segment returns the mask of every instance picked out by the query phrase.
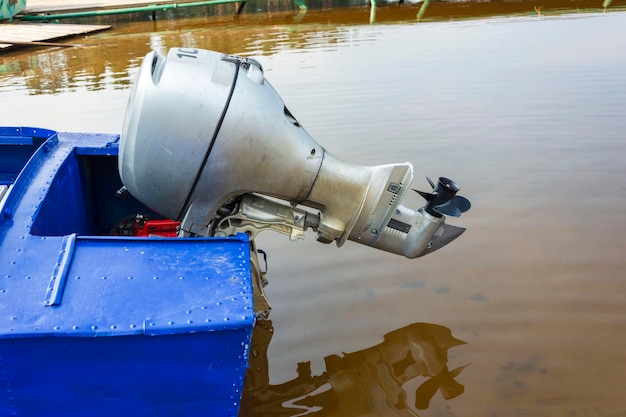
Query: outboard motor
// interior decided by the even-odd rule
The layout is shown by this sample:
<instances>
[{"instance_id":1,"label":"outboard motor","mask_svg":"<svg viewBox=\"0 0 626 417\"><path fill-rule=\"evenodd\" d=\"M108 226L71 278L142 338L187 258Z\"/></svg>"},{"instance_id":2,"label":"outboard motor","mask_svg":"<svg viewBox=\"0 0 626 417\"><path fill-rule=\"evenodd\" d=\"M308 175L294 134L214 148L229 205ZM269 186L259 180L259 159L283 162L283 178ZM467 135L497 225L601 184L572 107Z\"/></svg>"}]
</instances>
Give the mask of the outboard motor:
<instances>
[{"instance_id":1,"label":"outboard motor","mask_svg":"<svg viewBox=\"0 0 626 417\"><path fill-rule=\"evenodd\" d=\"M147 54L133 86L122 131L119 158L119 170L123 183L132 195L164 216L181 222L181 236L223 236L245 231L253 240L261 230L272 230L286 234L293 239L304 237L304 231L311 227L319 242L342 245L348 240L411 258L422 256L444 246L462 233L465 229L445 224L445 216L458 216L470 208L469 200L456 195L460 188L452 181L442 177L429 193L418 191L427 201L425 206L414 210L401 204L413 181L413 166L410 162L371 166L357 166L342 162L317 143L298 122L265 77L260 63L253 59L197 49L173 48L165 58L154 52Z\"/></svg>"}]
</instances>

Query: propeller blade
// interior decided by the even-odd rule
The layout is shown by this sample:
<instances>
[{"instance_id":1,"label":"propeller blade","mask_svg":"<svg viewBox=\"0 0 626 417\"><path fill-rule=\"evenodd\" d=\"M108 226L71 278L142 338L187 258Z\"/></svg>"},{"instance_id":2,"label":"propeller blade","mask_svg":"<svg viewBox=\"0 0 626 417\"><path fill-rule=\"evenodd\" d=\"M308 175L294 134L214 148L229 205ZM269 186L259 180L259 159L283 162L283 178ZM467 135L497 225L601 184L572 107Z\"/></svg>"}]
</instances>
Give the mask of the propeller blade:
<instances>
[{"instance_id":1,"label":"propeller blade","mask_svg":"<svg viewBox=\"0 0 626 417\"><path fill-rule=\"evenodd\" d=\"M462 213L466 212L471 208L471 204L467 198L460 196L455 196L453 199L444 204L436 206L432 209L437 212L444 215L456 217L460 217Z\"/></svg>"},{"instance_id":2,"label":"propeller blade","mask_svg":"<svg viewBox=\"0 0 626 417\"><path fill-rule=\"evenodd\" d=\"M471 206L471 202L466 198L462 196L455 196L454 201L455 205L459 208L462 213L464 213L470 210Z\"/></svg>"},{"instance_id":3,"label":"propeller blade","mask_svg":"<svg viewBox=\"0 0 626 417\"><path fill-rule=\"evenodd\" d=\"M425 177L433 189L432 194L414 189L417 193L425 199L427 203L424 207L425 211L431 215L437 217L444 215L458 217L463 213L467 211L471 208L471 204L467 198L455 195L460 189L454 181L444 177L440 177L436 185L429 177Z\"/></svg>"},{"instance_id":4,"label":"propeller blade","mask_svg":"<svg viewBox=\"0 0 626 417\"><path fill-rule=\"evenodd\" d=\"M443 215L455 217L460 217L461 213L460 209L452 202L454 201L448 201L447 203L433 207L433 210Z\"/></svg>"},{"instance_id":5,"label":"propeller blade","mask_svg":"<svg viewBox=\"0 0 626 417\"><path fill-rule=\"evenodd\" d=\"M425 200L430 201L435 197L435 195L430 193L424 192L414 189L420 196L422 196Z\"/></svg>"}]
</instances>

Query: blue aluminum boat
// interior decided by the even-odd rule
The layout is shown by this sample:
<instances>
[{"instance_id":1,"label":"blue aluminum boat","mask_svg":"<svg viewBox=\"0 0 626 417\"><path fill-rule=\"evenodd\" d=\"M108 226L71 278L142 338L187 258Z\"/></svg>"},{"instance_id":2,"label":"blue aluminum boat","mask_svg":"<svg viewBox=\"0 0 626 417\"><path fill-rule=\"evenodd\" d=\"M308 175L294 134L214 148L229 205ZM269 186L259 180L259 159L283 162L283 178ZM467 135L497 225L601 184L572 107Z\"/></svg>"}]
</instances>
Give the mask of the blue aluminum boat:
<instances>
[{"instance_id":1,"label":"blue aluminum boat","mask_svg":"<svg viewBox=\"0 0 626 417\"><path fill-rule=\"evenodd\" d=\"M123 186L117 169L119 135L60 133L50 130L21 127L0 127L0 415L5 416L212 416L237 416L255 319L249 241L245 233L230 237L169 238L167 233L135 233L164 219L131 196L122 200L115 192Z\"/></svg>"}]
</instances>

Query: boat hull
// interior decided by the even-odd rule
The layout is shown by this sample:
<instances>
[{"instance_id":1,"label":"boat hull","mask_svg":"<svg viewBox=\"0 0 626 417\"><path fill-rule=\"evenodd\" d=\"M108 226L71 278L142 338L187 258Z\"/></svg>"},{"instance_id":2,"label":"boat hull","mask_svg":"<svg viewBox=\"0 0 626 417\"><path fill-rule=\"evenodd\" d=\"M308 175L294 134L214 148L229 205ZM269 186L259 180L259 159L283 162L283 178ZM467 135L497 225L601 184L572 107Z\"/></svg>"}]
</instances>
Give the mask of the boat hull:
<instances>
[{"instance_id":1,"label":"boat hull","mask_svg":"<svg viewBox=\"0 0 626 417\"><path fill-rule=\"evenodd\" d=\"M0 374L0 415L38 416L42 415L75 416L149 415L154 416L237 416L248 359L250 340L255 321L250 260L250 243L244 234L225 238L180 238L116 236L116 222L140 211L142 216L157 215L132 198L120 200L114 194L122 185L116 170L118 135L58 133L42 129L0 128L0 178L4 191L0 199Z\"/></svg>"}]
</instances>

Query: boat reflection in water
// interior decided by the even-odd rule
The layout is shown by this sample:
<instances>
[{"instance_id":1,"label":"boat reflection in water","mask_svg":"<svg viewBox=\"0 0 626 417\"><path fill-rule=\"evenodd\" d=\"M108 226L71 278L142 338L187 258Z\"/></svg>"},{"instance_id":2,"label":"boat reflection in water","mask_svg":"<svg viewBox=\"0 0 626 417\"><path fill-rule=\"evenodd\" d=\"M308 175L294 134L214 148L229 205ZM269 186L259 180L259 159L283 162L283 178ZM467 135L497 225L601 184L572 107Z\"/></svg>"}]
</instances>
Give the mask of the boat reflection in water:
<instances>
[{"instance_id":1,"label":"boat reflection in water","mask_svg":"<svg viewBox=\"0 0 626 417\"><path fill-rule=\"evenodd\" d=\"M394 416L417 416L416 410L425 409L438 390L446 400L454 398L464 393L464 387L454 379L466 365L450 371L447 366L447 349L466 343L453 337L449 328L438 325L425 323L415 323L386 334L382 343L366 349L351 353L345 353L341 356L334 354L324 358L326 371L317 377L311 374L310 362L302 362L297 364L297 378L278 385L270 385L269 380L267 350L274 331L271 320L259 320L256 324L252 339L249 367L245 383L240 417L257 416L371 416L375 415ZM414 408L409 405L411 399L403 387L408 381L419 377L425 378L415 392Z\"/></svg>"}]
</instances>

